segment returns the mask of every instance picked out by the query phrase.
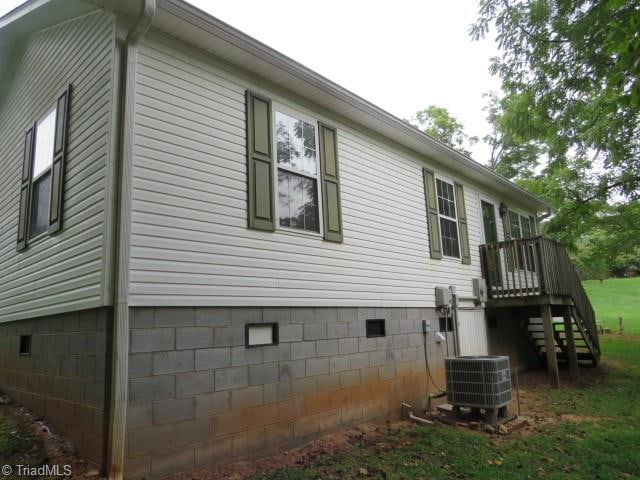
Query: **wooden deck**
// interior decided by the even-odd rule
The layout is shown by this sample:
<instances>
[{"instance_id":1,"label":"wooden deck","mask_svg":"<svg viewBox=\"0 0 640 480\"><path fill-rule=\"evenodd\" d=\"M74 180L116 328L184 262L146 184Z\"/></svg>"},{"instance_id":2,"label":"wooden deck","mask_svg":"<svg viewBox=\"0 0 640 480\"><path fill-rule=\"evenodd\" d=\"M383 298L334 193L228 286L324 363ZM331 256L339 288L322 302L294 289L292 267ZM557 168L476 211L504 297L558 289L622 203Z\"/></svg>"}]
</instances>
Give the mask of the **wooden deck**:
<instances>
[{"instance_id":1,"label":"wooden deck","mask_svg":"<svg viewBox=\"0 0 640 480\"><path fill-rule=\"evenodd\" d=\"M487 308L508 308L531 307L538 308L543 321L546 345L541 350L546 355L548 364L553 377L552 384L557 387L557 363L556 352L562 352L577 375L577 356L573 334L574 330L579 341L586 346L587 354L581 352L581 360L587 356L594 363L599 362L600 350L595 314L577 273L564 247L557 241L539 236L530 238L518 239L487 244L480 246L480 255L483 275L487 284L488 299ZM556 335L552 319L551 308L557 310L560 306L563 312L566 335Z\"/></svg>"}]
</instances>

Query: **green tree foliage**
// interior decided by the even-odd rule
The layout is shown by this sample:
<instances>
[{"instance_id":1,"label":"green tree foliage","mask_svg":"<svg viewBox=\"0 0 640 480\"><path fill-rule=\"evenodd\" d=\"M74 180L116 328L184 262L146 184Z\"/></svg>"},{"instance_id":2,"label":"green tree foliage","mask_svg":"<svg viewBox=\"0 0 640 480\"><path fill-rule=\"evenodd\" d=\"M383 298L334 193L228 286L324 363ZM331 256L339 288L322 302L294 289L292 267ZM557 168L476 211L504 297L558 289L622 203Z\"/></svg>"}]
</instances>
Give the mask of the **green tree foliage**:
<instances>
[{"instance_id":1,"label":"green tree foliage","mask_svg":"<svg viewBox=\"0 0 640 480\"><path fill-rule=\"evenodd\" d=\"M409 123L410 123L428 135L448 145L466 155L471 156L468 148L478 141L477 137L470 136L465 133L463 124L453 116L449 112L446 108L431 105L425 109L418 111Z\"/></svg>"},{"instance_id":2,"label":"green tree foliage","mask_svg":"<svg viewBox=\"0 0 640 480\"><path fill-rule=\"evenodd\" d=\"M640 1L633 0L480 0L479 17L469 32L476 39L494 33L502 53L501 57L492 59L491 72L501 78L504 96L490 95L487 113L494 130L484 139L492 149L491 167L545 198L556 208L557 213L547 227L547 232L583 252L609 252L608 269L622 258L621 249L632 258L634 254L632 238L640 238L637 207L633 205L640 197Z\"/></svg>"}]
</instances>

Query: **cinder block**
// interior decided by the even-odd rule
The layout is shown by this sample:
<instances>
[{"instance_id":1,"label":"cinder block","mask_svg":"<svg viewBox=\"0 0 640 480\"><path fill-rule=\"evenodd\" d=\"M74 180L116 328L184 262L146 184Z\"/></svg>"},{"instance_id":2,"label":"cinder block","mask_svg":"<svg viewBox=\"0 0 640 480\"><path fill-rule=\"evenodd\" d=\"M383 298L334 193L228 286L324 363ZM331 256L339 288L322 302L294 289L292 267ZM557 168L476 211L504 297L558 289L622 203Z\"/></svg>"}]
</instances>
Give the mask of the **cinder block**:
<instances>
[{"instance_id":1,"label":"cinder block","mask_svg":"<svg viewBox=\"0 0 640 480\"><path fill-rule=\"evenodd\" d=\"M160 376L150 377L129 380L130 385L129 394L130 403L136 403L160 400L168 398L172 398L175 394L175 377L172 375L164 375Z\"/></svg>"},{"instance_id":2,"label":"cinder block","mask_svg":"<svg viewBox=\"0 0 640 480\"><path fill-rule=\"evenodd\" d=\"M337 338L332 340L318 340L316 343L317 356L321 356L338 355L338 342Z\"/></svg>"},{"instance_id":3,"label":"cinder block","mask_svg":"<svg viewBox=\"0 0 640 480\"><path fill-rule=\"evenodd\" d=\"M260 363L264 360L262 354L263 352L261 347L252 348L248 348L244 346L231 347L231 361L233 366L240 366Z\"/></svg>"},{"instance_id":4,"label":"cinder block","mask_svg":"<svg viewBox=\"0 0 640 480\"><path fill-rule=\"evenodd\" d=\"M196 325L201 326L214 327L231 325L231 309L227 308L196 308Z\"/></svg>"},{"instance_id":5,"label":"cinder block","mask_svg":"<svg viewBox=\"0 0 640 480\"><path fill-rule=\"evenodd\" d=\"M129 378L136 378L148 376L152 376L153 366L153 353L141 353L139 354L133 354L129 355L129 362L128 366Z\"/></svg>"},{"instance_id":6,"label":"cinder block","mask_svg":"<svg viewBox=\"0 0 640 480\"><path fill-rule=\"evenodd\" d=\"M401 334L399 335L393 335L392 340L393 338L393 348L404 348L409 346L409 338L408 334Z\"/></svg>"},{"instance_id":7,"label":"cinder block","mask_svg":"<svg viewBox=\"0 0 640 480\"><path fill-rule=\"evenodd\" d=\"M184 446L172 450L155 453L151 457L151 469L152 475L160 476L170 473L177 472L193 468L195 460L194 451L194 446Z\"/></svg>"},{"instance_id":8,"label":"cinder block","mask_svg":"<svg viewBox=\"0 0 640 480\"><path fill-rule=\"evenodd\" d=\"M289 343L280 343L277 345L275 345L260 347L263 353L263 362L280 361L287 361L291 360L291 348Z\"/></svg>"},{"instance_id":9,"label":"cinder block","mask_svg":"<svg viewBox=\"0 0 640 480\"><path fill-rule=\"evenodd\" d=\"M366 324L363 320L362 322L358 321L359 322L352 322L348 324L348 337L366 337Z\"/></svg>"},{"instance_id":10,"label":"cinder block","mask_svg":"<svg viewBox=\"0 0 640 480\"><path fill-rule=\"evenodd\" d=\"M213 438L213 426L211 418L198 418L200 419L181 421L175 424L175 445L177 446L188 445L197 442L205 441Z\"/></svg>"},{"instance_id":11,"label":"cinder block","mask_svg":"<svg viewBox=\"0 0 640 480\"><path fill-rule=\"evenodd\" d=\"M220 437L239 432L243 429L242 422L242 411L231 411L213 416L214 433L216 437Z\"/></svg>"},{"instance_id":12,"label":"cinder block","mask_svg":"<svg viewBox=\"0 0 640 480\"><path fill-rule=\"evenodd\" d=\"M358 338L339 338L338 341L338 346L339 354L349 354L358 352Z\"/></svg>"},{"instance_id":13,"label":"cinder block","mask_svg":"<svg viewBox=\"0 0 640 480\"><path fill-rule=\"evenodd\" d=\"M362 337L358 339L359 343L359 352L370 352L376 350L377 346L376 342L377 338L370 338Z\"/></svg>"},{"instance_id":14,"label":"cinder block","mask_svg":"<svg viewBox=\"0 0 640 480\"><path fill-rule=\"evenodd\" d=\"M195 463L197 466L214 464L219 462L222 460L227 460L231 454L231 446L232 440L230 436L226 438L223 438L211 440L201 443L196 444L195 449Z\"/></svg>"},{"instance_id":15,"label":"cinder block","mask_svg":"<svg viewBox=\"0 0 640 480\"><path fill-rule=\"evenodd\" d=\"M327 307L329 308L316 308L315 317L316 315L316 321L320 322L327 323L333 322L334 323L338 321L338 308Z\"/></svg>"},{"instance_id":16,"label":"cinder block","mask_svg":"<svg viewBox=\"0 0 640 480\"><path fill-rule=\"evenodd\" d=\"M281 362L279 365L279 381L285 381L297 378L301 378L305 376L305 360L292 360L294 361Z\"/></svg>"},{"instance_id":17,"label":"cinder block","mask_svg":"<svg viewBox=\"0 0 640 480\"><path fill-rule=\"evenodd\" d=\"M332 339L342 339L348 336L348 323L327 322L327 338Z\"/></svg>"},{"instance_id":18,"label":"cinder block","mask_svg":"<svg viewBox=\"0 0 640 480\"><path fill-rule=\"evenodd\" d=\"M214 391L214 376L213 371L199 371L195 372L181 373L176 375L176 397L189 396L212 392Z\"/></svg>"},{"instance_id":19,"label":"cinder block","mask_svg":"<svg viewBox=\"0 0 640 480\"><path fill-rule=\"evenodd\" d=\"M195 417L208 416L229 411L231 407L231 391L225 391L223 392L216 392L203 395L199 395L195 396Z\"/></svg>"},{"instance_id":20,"label":"cinder block","mask_svg":"<svg viewBox=\"0 0 640 480\"><path fill-rule=\"evenodd\" d=\"M357 320L359 323L363 323L368 319L373 319L377 318L376 315L375 310L374 308L366 307L361 307L357 309Z\"/></svg>"},{"instance_id":21,"label":"cinder block","mask_svg":"<svg viewBox=\"0 0 640 480\"><path fill-rule=\"evenodd\" d=\"M290 441L293 436L293 421L288 421L286 422L282 422L275 424L266 426L265 429L266 440L268 445L273 446L277 448L277 445Z\"/></svg>"},{"instance_id":22,"label":"cinder block","mask_svg":"<svg viewBox=\"0 0 640 480\"><path fill-rule=\"evenodd\" d=\"M399 320L402 322L408 321L408 313L407 308L397 307L391 309L391 316L386 318L391 318ZM407 322L411 324L413 323L411 322Z\"/></svg>"},{"instance_id":23,"label":"cinder block","mask_svg":"<svg viewBox=\"0 0 640 480\"><path fill-rule=\"evenodd\" d=\"M315 377L304 377L306 378L294 379L292 382L293 397L302 397L308 395L317 393L317 382Z\"/></svg>"},{"instance_id":24,"label":"cinder block","mask_svg":"<svg viewBox=\"0 0 640 480\"><path fill-rule=\"evenodd\" d=\"M319 340L327 338L327 325L324 323L315 322L304 325L304 340Z\"/></svg>"},{"instance_id":25,"label":"cinder block","mask_svg":"<svg viewBox=\"0 0 640 480\"><path fill-rule=\"evenodd\" d=\"M194 350L184 350L182 351L174 351L154 353L153 366L154 375L162 374L194 371Z\"/></svg>"},{"instance_id":26,"label":"cinder block","mask_svg":"<svg viewBox=\"0 0 640 480\"><path fill-rule=\"evenodd\" d=\"M128 432L126 445L129 453L128 457L134 457L162 450L168 446L173 445L173 441L175 437L174 432L174 424L167 424L132 431Z\"/></svg>"},{"instance_id":27,"label":"cinder block","mask_svg":"<svg viewBox=\"0 0 640 480\"><path fill-rule=\"evenodd\" d=\"M279 378L278 364L276 361L272 363L264 363L250 366L249 371L250 385L261 385L278 382Z\"/></svg>"},{"instance_id":28,"label":"cinder block","mask_svg":"<svg viewBox=\"0 0 640 480\"><path fill-rule=\"evenodd\" d=\"M176 350L208 348L213 346L213 328L209 327L184 327L176 329Z\"/></svg>"},{"instance_id":29,"label":"cinder block","mask_svg":"<svg viewBox=\"0 0 640 480\"><path fill-rule=\"evenodd\" d=\"M357 320L358 316L357 312L357 308L338 308L338 322L354 322Z\"/></svg>"},{"instance_id":30,"label":"cinder block","mask_svg":"<svg viewBox=\"0 0 640 480\"><path fill-rule=\"evenodd\" d=\"M311 358L316 356L316 346L315 342L311 341L302 341L304 342L291 343L291 357L293 360Z\"/></svg>"},{"instance_id":31,"label":"cinder block","mask_svg":"<svg viewBox=\"0 0 640 480\"><path fill-rule=\"evenodd\" d=\"M263 386L251 386L253 387L242 388L231 392L231 410L237 410L258 405L264 403L263 398Z\"/></svg>"},{"instance_id":32,"label":"cinder block","mask_svg":"<svg viewBox=\"0 0 640 480\"><path fill-rule=\"evenodd\" d=\"M262 323L262 308L246 307L236 307L231 309L231 323L235 325L239 324L244 326L244 324L249 323Z\"/></svg>"},{"instance_id":33,"label":"cinder block","mask_svg":"<svg viewBox=\"0 0 640 480\"><path fill-rule=\"evenodd\" d=\"M381 307L376 307L375 310L375 314L374 318L383 319L393 318L392 317L392 310L391 308Z\"/></svg>"},{"instance_id":34,"label":"cinder block","mask_svg":"<svg viewBox=\"0 0 640 480\"><path fill-rule=\"evenodd\" d=\"M154 319L155 313L154 308L142 307L139 307L130 309L130 328L154 328Z\"/></svg>"},{"instance_id":35,"label":"cinder block","mask_svg":"<svg viewBox=\"0 0 640 480\"><path fill-rule=\"evenodd\" d=\"M278 419L281 421L291 420L305 415L304 399L291 399L286 401L280 402L277 404L278 410Z\"/></svg>"},{"instance_id":36,"label":"cinder block","mask_svg":"<svg viewBox=\"0 0 640 480\"><path fill-rule=\"evenodd\" d=\"M306 360L306 375L309 376L320 375L329 373L329 357L322 357L320 358L312 358Z\"/></svg>"},{"instance_id":37,"label":"cinder block","mask_svg":"<svg viewBox=\"0 0 640 480\"><path fill-rule=\"evenodd\" d=\"M74 355L83 355L86 351L86 333L71 333L69 341L69 349L68 353ZM38 353L33 349L33 345L32 344L32 354ZM34 339L38 337L33 337Z\"/></svg>"},{"instance_id":38,"label":"cinder block","mask_svg":"<svg viewBox=\"0 0 640 480\"><path fill-rule=\"evenodd\" d=\"M193 397L187 397L189 398L173 399L160 401L153 404L153 424L157 425L174 422L181 420L192 419L195 415L195 402Z\"/></svg>"},{"instance_id":39,"label":"cinder block","mask_svg":"<svg viewBox=\"0 0 640 480\"><path fill-rule=\"evenodd\" d=\"M154 323L156 327L172 327L191 326L195 326L195 320L196 316L194 307L159 307L155 309Z\"/></svg>"},{"instance_id":40,"label":"cinder block","mask_svg":"<svg viewBox=\"0 0 640 480\"><path fill-rule=\"evenodd\" d=\"M268 323L278 323L282 329L280 331L282 334L283 326L289 324L291 320L291 312L290 308L272 307L266 307L262 309L262 316L263 322Z\"/></svg>"},{"instance_id":41,"label":"cinder block","mask_svg":"<svg viewBox=\"0 0 640 480\"><path fill-rule=\"evenodd\" d=\"M296 324L307 324L315 322L315 310L312 308L291 308L291 323Z\"/></svg>"},{"instance_id":42,"label":"cinder block","mask_svg":"<svg viewBox=\"0 0 640 480\"><path fill-rule=\"evenodd\" d=\"M329 374L320 375L316 377L318 389L320 391L327 391L329 392L340 388L340 373L331 373Z\"/></svg>"},{"instance_id":43,"label":"cinder block","mask_svg":"<svg viewBox=\"0 0 640 480\"><path fill-rule=\"evenodd\" d=\"M361 369L369 367L369 353L365 352L360 353L356 353L349 356L351 369Z\"/></svg>"},{"instance_id":44,"label":"cinder block","mask_svg":"<svg viewBox=\"0 0 640 480\"><path fill-rule=\"evenodd\" d=\"M218 348L200 349L195 350L195 370L201 370L214 369L227 367L231 365L231 349L228 347L222 347Z\"/></svg>"},{"instance_id":45,"label":"cinder block","mask_svg":"<svg viewBox=\"0 0 640 480\"><path fill-rule=\"evenodd\" d=\"M294 435L298 438L335 428L339 426L341 422L341 413L340 409L334 409L314 415L300 418L294 421Z\"/></svg>"},{"instance_id":46,"label":"cinder block","mask_svg":"<svg viewBox=\"0 0 640 480\"><path fill-rule=\"evenodd\" d=\"M363 405L346 405L341 408L342 414L342 422L345 424L351 424L355 423L362 422L363 418Z\"/></svg>"},{"instance_id":47,"label":"cinder block","mask_svg":"<svg viewBox=\"0 0 640 480\"><path fill-rule=\"evenodd\" d=\"M245 325L235 324L230 326L220 327L215 327L214 338L214 343L216 347L224 347L245 345Z\"/></svg>"},{"instance_id":48,"label":"cinder block","mask_svg":"<svg viewBox=\"0 0 640 480\"><path fill-rule=\"evenodd\" d=\"M361 383L369 383L378 381L380 379L379 374L379 367L371 367L367 368L360 369L361 379Z\"/></svg>"},{"instance_id":49,"label":"cinder block","mask_svg":"<svg viewBox=\"0 0 640 480\"><path fill-rule=\"evenodd\" d=\"M151 465L151 457L148 455L133 458L129 458L125 459L125 472L126 478L145 478L149 476Z\"/></svg>"},{"instance_id":50,"label":"cinder block","mask_svg":"<svg viewBox=\"0 0 640 480\"><path fill-rule=\"evenodd\" d=\"M244 366L232 367L215 370L215 382L216 390L219 391L236 388L240 388L248 386L248 367Z\"/></svg>"},{"instance_id":51,"label":"cinder block","mask_svg":"<svg viewBox=\"0 0 640 480\"><path fill-rule=\"evenodd\" d=\"M152 404L148 402L146 403L134 404L130 404L127 406L126 427L128 431L151 426L152 424Z\"/></svg>"},{"instance_id":52,"label":"cinder block","mask_svg":"<svg viewBox=\"0 0 640 480\"><path fill-rule=\"evenodd\" d=\"M135 329L131 331L131 353L152 352L174 350L175 346L175 330L171 328L155 328L153 329ZM88 340L93 336L89 333ZM88 345L88 351L92 351Z\"/></svg>"},{"instance_id":53,"label":"cinder block","mask_svg":"<svg viewBox=\"0 0 640 480\"><path fill-rule=\"evenodd\" d=\"M295 342L302 341L303 337L303 325L299 324L289 324L279 327L279 342Z\"/></svg>"},{"instance_id":54,"label":"cinder block","mask_svg":"<svg viewBox=\"0 0 640 480\"><path fill-rule=\"evenodd\" d=\"M340 373L341 388L345 389L346 388L350 388L359 385L361 382L360 371L356 370L351 370L353 371L348 371Z\"/></svg>"},{"instance_id":55,"label":"cinder block","mask_svg":"<svg viewBox=\"0 0 640 480\"><path fill-rule=\"evenodd\" d=\"M259 405L244 409L243 414L243 428L248 430L267 425L276 423L278 420L278 409L276 404L268 404L266 405Z\"/></svg>"},{"instance_id":56,"label":"cinder block","mask_svg":"<svg viewBox=\"0 0 640 480\"><path fill-rule=\"evenodd\" d=\"M350 363L348 355L340 355L338 356L334 356L330 357L330 373L336 373L346 371L350 369Z\"/></svg>"},{"instance_id":57,"label":"cinder block","mask_svg":"<svg viewBox=\"0 0 640 480\"><path fill-rule=\"evenodd\" d=\"M331 409L331 396L329 392L318 392L317 394L309 395L305 397L305 410L307 415L312 415L324 411Z\"/></svg>"},{"instance_id":58,"label":"cinder block","mask_svg":"<svg viewBox=\"0 0 640 480\"><path fill-rule=\"evenodd\" d=\"M259 451L264 448L266 440L264 427L260 427L246 432L242 432L232 438L232 455L235 456L245 455L255 451Z\"/></svg>"},{"instance_id":59,"label":"cinder block","mask_svg":"<svg viewBox=\"0 0 640 480\"><path fill-rule=\"evenodd\" d=\"M370 352L370 366L374 367L375 366L381 366L394 361L395 360L393 352L389 351L381 350L379 351L374 351Z\"/></svg>"}]
</instances>

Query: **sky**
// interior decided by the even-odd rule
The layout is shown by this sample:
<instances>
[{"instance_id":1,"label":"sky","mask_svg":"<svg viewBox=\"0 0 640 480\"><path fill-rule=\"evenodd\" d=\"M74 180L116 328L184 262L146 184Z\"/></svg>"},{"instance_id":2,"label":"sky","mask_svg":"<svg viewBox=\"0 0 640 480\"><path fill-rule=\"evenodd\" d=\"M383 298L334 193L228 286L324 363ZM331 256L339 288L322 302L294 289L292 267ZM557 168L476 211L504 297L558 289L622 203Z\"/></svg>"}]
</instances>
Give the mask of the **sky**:
<instances>
[{"instance_id":1,"label":"sky","mask_svg":"<svg viewBox=\"0 0 640 480\"><path fill-rule=\"evenodd\" d=\"M400 118L411 118L416 112L430 105L445 107L464 124L467 133L481 138L490 131L486 120L484 92L499 91L499 81L489 73L490 58L499 54L494 40L472 41L468 34L469 25L477 18L477 0L385 0L325 0L321 3L280 0L276 3L256 0L190 0L191 3L297 61ZM472 148L472 156L481 163L488 162L488 148L480 142ZM0 0L0 16L23 2L19 0Z\"/></svg>"}]
</instances>

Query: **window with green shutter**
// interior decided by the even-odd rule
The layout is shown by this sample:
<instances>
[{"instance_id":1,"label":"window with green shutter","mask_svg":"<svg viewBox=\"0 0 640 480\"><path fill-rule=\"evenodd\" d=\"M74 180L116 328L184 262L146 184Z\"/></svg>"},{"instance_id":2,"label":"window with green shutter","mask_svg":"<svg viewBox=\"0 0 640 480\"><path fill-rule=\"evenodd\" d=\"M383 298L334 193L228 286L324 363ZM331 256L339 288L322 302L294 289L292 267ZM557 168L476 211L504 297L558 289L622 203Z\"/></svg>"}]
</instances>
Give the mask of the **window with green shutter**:
<instances>
[{"instance_id":1,"label":"window with green shutter","mask_svg":"<svg viewBox=\"0 0 640 480\"><path fill-rule=\"evenodd\" d=\"M339 172L336 129L292 110L278 105L273 106L270 100L251 92L247 92L248 196L248 224L250 228L273 231L280 229L318 235L329 241L342 242L342 229Z\"/></svg>"},{"instance_id":2,"label":"window with green shutter","mask_svg":"<svg viewBox=\"0 0 640 480\"><path fill-rule=\"evenodd\" d=\"M17 251L25 249L31 240L46 233L51 234L58 232L62 227L63 195L70 94L71 90L70 85L56 99L52 107L25 131L22 176L19 203L19 215L17 241Z\"/></svg>"}]
</instances>

